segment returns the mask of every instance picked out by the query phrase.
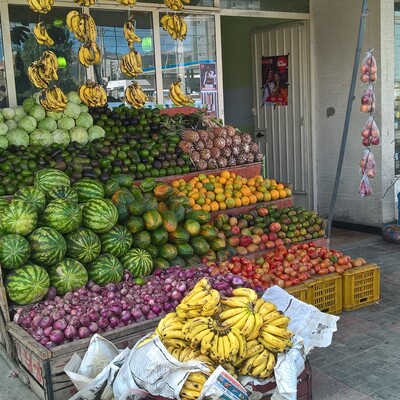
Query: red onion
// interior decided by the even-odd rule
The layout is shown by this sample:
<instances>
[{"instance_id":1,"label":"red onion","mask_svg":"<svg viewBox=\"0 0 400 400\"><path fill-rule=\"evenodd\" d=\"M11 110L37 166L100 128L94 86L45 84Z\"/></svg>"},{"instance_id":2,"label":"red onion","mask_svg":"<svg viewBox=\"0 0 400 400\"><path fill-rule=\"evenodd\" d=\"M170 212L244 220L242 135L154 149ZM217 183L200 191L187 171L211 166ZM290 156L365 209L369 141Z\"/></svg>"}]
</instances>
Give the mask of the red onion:
<instances>
[{"instance_id":1,"label":"red onion","mask_svg":"<svg viewBox=\"0 0 400 400\"><path fill-rule=\"evenodd\" d=\"M97 332L99 328L98 324L95 322L91 322L88 328L89 328L90 332L93 333Z\"/></svg>"},{"instance_id":2,"label":"red onion","mask_svg":"<svg viewBox=\"0 0 400 400\"><path fill-rule=\"evenodd\" d=\"M21 325L25 328L27 328L31 326L32 322L32 320L30 316L29 315L24 317L23 316L21 323ZM17 322L18 324L18 321L14 321ZM18 315L20 314L15 314Z\"/></svg>"},{"instance_id":3,"label":"red onion","mask_svg":"<svg viewBox=\"0 0 400 400\"><path fill-rule=\"evenodd\" d=\"M150 310L150 306L149 306L145 304L145 306L144 304L141 308L141 312L142 310L143 315L147 316L149 314Z\"/></svg>"},{"instance_id":4,"label":"red onion","mask_svg":"<svg viewBox=\"0 0 400 400\"><path fill-rule=\"evenodd\" d=\"M234 276L231 281L234 286L243 286L244 282L244 279L242 277L238 276Z\"/></svg>"},{"instance_id":5,"label":"red onion","mask_svg":"<svg viewBox=\"0 0 400 400\"><path fill-rule=\"evenodd\" d=\"M79 338L84 339L82 338L87 338L91 336L91 334L90 330L86 327L80 327L78 331L78 334Z\"/></svg>"},{"instance_id":6,"label":"red onion","mask_svg":"<svg viewBox=\"0 0 400 400\"><path fill-rule=\"evenodd\" d=\"M53 330L53 328L54 327L50 326L43 329L43 334L48 337L49 337Z\"/></svg>"},{"instance_id":7,"label":"red onion","mask_svg":"<svg viewBox=\"0 0 400 400\"><path fill-rule=\"evenodd\" d=\"M52 300L56 297L57 293L57 291L55 287L51 286L48 291L46 297L46 299Z\"/></svg>"},{"instance_id":8,"label":"red onion","mask_svg":"<svg viewBox=\"0 0 400 400\"><path fill-rule=\"evenodd\" d=\"M151 307L151 311L157 315L159 315L163 310L163 308L156 304Z\"/></svg>"},{"instance_id":9,"label":"red onion","mask_svg":"<svg viewBox=\"0 0 400 400\"><path fill-rule=\"evenodd\" d=\"M79 328L80 326L80 318L76 316L74 316L70 319L69 324L71 325L75 327L75 328Z\"/></svg>"},{"instance_id":10,"label":"red onion","mask_svg":"<svg viewBox=\"0 0 400 400\"><path fill-rule=\"evenodd\" d=\"M114 317L110 317L108 321L110 327L114 328L117 327L120 321L119 320L117 317L113 316Z\"/></svg>"},{"instance_id":11,"label":"red onion","mask_svg":"<svg viewBox=\"0 0 400 400\"><path fill-rule=\"evenodd\" d=\"M183 296L182 296L181 292L180 292L177 290L173 290L170 295L170 299L172 300L176 300L178 301L182 300Z\"/></svg>"},{"instance_id":12,"label":"red onion","mask_svg":"<svg viewBox=\"0 0 400 400\"><path fill-rule=\"evenodd\" d=\"M133 319L137 320L139 318L143 317L143 314L141 310L139 309L132 309L131 311L131 315Z\"/></svg>"},{"instance_id":13,"label":"red onion","mask_svg":"<svg viewBox=\"0 0 400 400\"><path fill-rule=\"evenodd\" d=\"M106 290L110 292L115 292L117 290L117 286L113 283L108 283L105 287Z\"/></svg>"},{"instance_id":14,"label":"red onion","mask_svg":"<svg viewBox=\"0 0 400 400\"><path fill-rule=\"evenodd\" d=\"M65 337L63 332L59 330L53 330L53 331L50 336L50 340L55 343L60 343L64 340L64 336Z\"/></svg>"},{"instance_id":15,"label":"red onion","mask_svg":"<svg viewBox=\"0 0 400 400\"><path fill-rule=\"evenodd\" d=\"M115 315L120 315L122 311L122 307L119 305L115 303L112 303L110 306L109 311Z\"/></svg>"},{"instance_id":16,"label":"red onion","mask_svg":"<svg viewBox=\"0 0 400 400\"><path fill-rule=\"evenodd\" d=\"M100 329L104 329L108 327L108 319L104 317L100 317L97 322Z\"/></svg>"},{"instance_id":17,"label":"red onion","mask_svg":"<svg viewBox=\"0 0 400 400\"><path fill-rule=\"evenodd\" d=\"M123 310L119 317L122 322L127 323L131 320L131 314L130 312L125 310L124 312Z\"/></svg>"},{"instance_id":18,"label":"red onion","mask_svg":"<svg viewBox=\"0 0 400 400\"><path fill-rule=\"evenodd\" d=\"M53 322L53 319L49 316L44 316L39 322L39 327L43 329L48 327L52 326Z\"/></svg>"},{"instance_id":19,"label":"red onion","mask_svg":"<svg viewBox=\"0 0 400 400\"><path fill-rule=\"evenodd\" d=\"M67 339L72 339L76 337L78 333L77 328L71 325L68 325L65 329L64 331L65 337L69 338Z\"/></svg>"},{"instance_id":20,"label":"red onion","mask_svg":"<svg viewBox=\"0 0 400 400\"><path fill-rule=\"evenodd\" d=\"M68 325L67 321L64 319L60 319L55 322L54 321L53 327L55 330L59 330L64 331Z\"/></svg>"}]
</instances>

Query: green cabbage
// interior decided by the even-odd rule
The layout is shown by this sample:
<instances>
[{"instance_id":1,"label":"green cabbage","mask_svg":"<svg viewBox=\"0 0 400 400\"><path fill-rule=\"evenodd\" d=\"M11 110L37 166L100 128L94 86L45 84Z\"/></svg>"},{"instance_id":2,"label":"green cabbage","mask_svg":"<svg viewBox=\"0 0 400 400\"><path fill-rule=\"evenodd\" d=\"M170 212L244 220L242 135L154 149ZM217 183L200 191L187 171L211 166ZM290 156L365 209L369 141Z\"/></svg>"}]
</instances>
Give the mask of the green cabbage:
<instances>
[{"instance_id":1,"label":"green cabbage","mask_svg":"<svg viewBox=\"0 0 400 400\"><path fill-rule=\"evenodd\" d=\"M63 117L57 121L58 128L67 130L68 131L75 127L75 121L73 118L67 117Z\"/></svg>"},{"instance_id":2,"label":"green cabbage","mask_svg":"<svg viewBox=\"0 0 400 400\"><path fill-rule=\"evenodd\" d=\"M27 114L28 113L29 113L36 104L37 104L35 98L31 97L29 97L23 101L23 108Z\"/></svg>"},{"instance_id":3,"label":"green cabbage","mask_svg":"<svg viewBox=\"0 0 400 400\"><path fill-rule=\"evenodd\" d=\"M76 120L76 126L81 127L87 129L93 126L93 117L88 113L81 113L77 119Z\"/></svg>"},{"instance_id":4,"label":"green cabbage","mask_svg":"<svg viewBox=\"0 0 400 400\"><path fill-rule=\"evenodd\" d=\"M70 136L67 130L61 129L56 129L56 130L52 132L53 139L54 143L65 145L68 145L70 142Z\"/></svg>"},{"instance_id":5,"label":"green cabbage","mask_svg":"<svg viewBox=\"0 0 400 400\"><path fill-rule=\"evenodd\" d=\"M36 129L37 125L37 121L36 120L33 116L28 115L24 117L18 122L18 127L25 130L27 133L32 132Z\"/></svg>"},{"instance_id":6,"label":"green cabbage","mask_svg":"<svg viewBox=\"0 0 400 400\"><path fill-rule=\"evenodd\" d=\"M82 104L79 105L81 110L81 113L85 113L89 112L89 109L87 105L86 107L86 105L82 103Z\"/></svg>"},{"instance_id":7,"label":"green cabbage","mask_svg":"<svg viewBox=\"0 0 400 400\"><path fill-rule=\"evenodd\" d=\"M8 131L8 127L5 123L1 122L0 125L0 136L5 135L6 135L6 134Z\"/></svg>"},{"instance_id":8,"label":"green cabbage","mask_svg":"<svg viewBox=\"0 0 400 400\"><path fill-rule=\"evenodd\" d=\"M95 125L88 129L89 139L91 141L101 138L105 137L106 133L104 129L102 127Z\"/></svg>"},{"instance_id":9,"label":"green cabbage","mask_svg":"<svg viewBox=\"0 0 400 400\"><path fill-rule=\"evenodd\" d=\"M8 140L7 140L6 136L0 136L0 148L5 149L7 149L9 144Z\"/></svg>"},{"instance_id":10,"label":"green cabbage","mask_svg":"<svg viewBox=\"0 0 400 400\"><path fill-rule=\"evenodd\" d=\"M46 110L40 105L36 104L31 110L29 113L29 115L30 115L36 119L38 122L46 117Z\"/></svg>"},{"instance_id":11,"label":"green cabbage","mask_svg":"<svg viewBox=\"0 0 400 400\"><path fill-rule=\"evenodd\" d=\"M53 142L53 138L52 134L48 131L44 129L35 129L30 135L30 144L34 146L38 146L45 147L51 146Z\"/></svg>"},{"instance_id":12,"label":"green cabbage","mask_svg":"<svg viewBox=\"0 0 400 400\"><path fill-rule=\"evenodd\" d=\"M15 116L14 120L17 122L19 122L23 117L27 115L27 114L22 107L17 107L15 110Z\"/></svg>"},{"instance_id":13,"label":"green cabbage","mask_svg":"<svg viewBox=\"0 0 400 400\"><path fill-rule=\"evenodd\" d=\"M16 121L12 120L6 120L8 121L3 122L7 125L8 129L9 130L16 129L18 126Z\"/></svg>"},{"instance_id":14,"label":"green cabbage","mask_svg":"<svg viewBox=\"0 0 400 400\"><path fill-rule=\"evenodd\" d=\"M63 117L63 113L61 112L46 111L46 117L54 119L56 121L57 121Z\"/></svg>"},{"instance_id":15,"label":"green cabbage","mask_svg":"<svg viewBox=\"0 0 400 400\"><path fill-rule=\"evenodd\" d=\"M69 131L70 137L72 142L76 142L80 144L87 144L89 140L89 136L87 130L81 127L74 127Z\"/></svg>"},{"instance_id":16,"label":"green cabbage","mask_svg":"<svg viewBox=\"0 0 400 400\"><path fill-rule=\"evenodd\" d=\"M74 104L78 105L82 102L81 101L77 92L76 91L72 91L67 94L68 102L74 103Z\"/></svg>"},{"instance_id":17,"label":"green cabbage","mask_svg":"<svg viewBox=\"0 0 400 400\"><path fill-rule=\"evenodd\" d=\"M10 108L5 108L1 110L2 112L2 114L5 120L11 120L15 118L15 113L14 109Z\"/></svg>"},{"instance_id":18,"label":"green cabbage","mask_svg":"<svg viewBox=\"0 0 400 400\"><path fill-rule=\"evenodd\" d=\"M4 117L1 111L1 108L0 111L0 122L3 122L4 121Z\"/></svg>"},{"instance_id":19,"label":"green cabbage","mask_svg":"<svg viewBox=\"0 0 400 400\"><path fill-rule=\"evenodd\" d=\"M25 146L26 148L29 144L29 135L24 129L18 128L10 130L9 130L6 135L6 139L7 138L10 145L21 146Z\"/></svg>"},{"instance_id":20,"label":"green cabbage","mask_svg":"<svg viewBox=\"0 0 400 400\"><path fill-rule=\"evenodd\" d=\"M47 117L38 122L38 129L42 129L52 132L57 129L57 123L54 119Z\"/></svg>"},{"instance_id":21,"label":"green cabbage","mask_svg":"<svg viewBox=\"0 0 400 400\"><path fill-rule=\"evenodd\" d=\"M74 103L70 102L67 105L66 109L64 111L64 116L70 117L76 119L79 117L81 111L80 106Z\"/></svg>"}]
</instances>

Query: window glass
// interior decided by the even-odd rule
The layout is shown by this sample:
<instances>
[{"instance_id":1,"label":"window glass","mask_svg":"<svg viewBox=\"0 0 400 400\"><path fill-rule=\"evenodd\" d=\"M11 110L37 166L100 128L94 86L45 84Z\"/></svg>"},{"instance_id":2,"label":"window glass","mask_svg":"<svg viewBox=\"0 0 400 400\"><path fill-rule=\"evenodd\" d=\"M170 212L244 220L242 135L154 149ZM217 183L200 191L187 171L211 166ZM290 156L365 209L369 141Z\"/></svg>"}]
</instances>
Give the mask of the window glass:
<instances>
[{"instance_id":1,"label":"window glass","mask_svg":"<svg viewBox=\"0 0 400 400\"><path fill-rule=\"evenodd\" d=\"M79 85L86 80L86 69L80 65L77 58L77 54L80 44L69 31L65 24L65 18L67 14L71 9L59 7L53 7L50 13L39 15L26 6L9 6L11 37L14 65L15 81L17 96L17 104L22 104L23 100L39 90L30 81L27 74L27 67L35 60L39 59L44 50L48 49L53 51L59 59L60 67L58 71L58 80L54 82L66 93L72 90L76 90ZM48 32L50 36L54 41L54 45L49 47L38 44L33 34L33 30L34 26L39 20L44 21Z\"/></svg>"},{"instance_id":2,"label":"window glass","mask_svg":"<svg viewBox=\"0 0 400 400\"><path fill-rule=\"evenodd\" d=\"M295 0L297 1L289 0L225 0L220 0L220 7L223 9L237 9L248 10L271 11L294 12L309 13L309 0Z\"/></svg>"},{"instance_id":3,"label":"window glass","mask_svg":"<svg viewBox=\"0 0 400 400\"><path fill-rule=\"evenodd\" d=\"M7 88L6 75L4 59L3 42L1 26L1 18L0 21L0 109L3 108L8 107L8 101Z\"/></svg>"}]
</instances>

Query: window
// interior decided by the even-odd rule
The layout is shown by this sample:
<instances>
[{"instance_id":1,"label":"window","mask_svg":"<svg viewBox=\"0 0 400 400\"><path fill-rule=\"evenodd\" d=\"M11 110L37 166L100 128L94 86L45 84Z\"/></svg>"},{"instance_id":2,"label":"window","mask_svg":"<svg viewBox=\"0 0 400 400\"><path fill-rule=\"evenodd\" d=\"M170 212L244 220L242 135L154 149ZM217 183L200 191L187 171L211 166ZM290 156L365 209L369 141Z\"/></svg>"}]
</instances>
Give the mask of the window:
<instances>
[{"instance_id":1,"label":"window","mask_svg":"<svg viewBox=\"0 0 400 400\"><path fill-rule=\"evenodd\" d=\"M6 75L4 59L3 43L1 27L1 20L0 23L0 109L3 108L8 107L8 101L7 88Z\"/></svg>"}]
</instances>

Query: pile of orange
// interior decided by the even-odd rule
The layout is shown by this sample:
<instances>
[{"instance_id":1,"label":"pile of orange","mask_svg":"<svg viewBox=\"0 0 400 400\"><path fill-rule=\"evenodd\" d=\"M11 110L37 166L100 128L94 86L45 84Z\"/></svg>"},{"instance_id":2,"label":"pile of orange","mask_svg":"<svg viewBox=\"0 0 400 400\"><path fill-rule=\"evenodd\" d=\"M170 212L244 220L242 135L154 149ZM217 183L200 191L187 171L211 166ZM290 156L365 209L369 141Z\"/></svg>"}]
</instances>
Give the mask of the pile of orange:
<instances>
[{"instance_id":1,"label":"pile of orange","mask_svg":"<svg viewBox=\"0 0 400 400\"><path fill-rule=\"evenodd\" d=\"M291 189L277 182L273 179L265 179L258 175L248 179L235 174L236 173L225 170L218 175L208 174L200 174L186 182L184 179L174 180L172 184L175 193L187 196L191 207L195 210L218 211L238 207L245 206L259 202L276 200L285 198L292 195Z\"/></svg>"}]
</instances>

